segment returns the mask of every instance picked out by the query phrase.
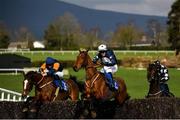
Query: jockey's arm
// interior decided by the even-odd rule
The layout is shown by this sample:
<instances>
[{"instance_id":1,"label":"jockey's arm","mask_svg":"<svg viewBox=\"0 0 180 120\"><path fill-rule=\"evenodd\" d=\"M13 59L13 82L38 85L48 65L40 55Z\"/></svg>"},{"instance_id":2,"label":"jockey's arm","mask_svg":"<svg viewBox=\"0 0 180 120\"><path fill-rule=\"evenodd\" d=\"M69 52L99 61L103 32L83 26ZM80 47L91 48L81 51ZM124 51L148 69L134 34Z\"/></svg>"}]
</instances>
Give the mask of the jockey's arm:
<instances>
[{"instance_id":1,"label":"jockey's arm","mask_svg":"<svg viewBox=\"0 0 180 120\"><path fill-rule=\"evenodd\" d=\"M105 63L107 66L112 66L116 64L117 64L116 56L115 56L113 51L111 50L107 52L107 55L109 59L109 61Z\"/></svg>"},{"instance_id":2,"label":"jockey's arm","mask_svg":"<svg viewBox=\"0 0 180 120\"><path fill-rule=\"evenodd\" d=\"M112 66L116 64L117 64L116 57L115 59L114 55L111 55L109 58L110 61L105 62L105 65L108 66Z\"/></svg>"},{"instance_id":3,"label":"jockey's arm","mask_svg":"<svg viewBox=\"0 0 180 120\"><path fill-rule=\"evenodd\" d=\"M50 75L54 75L54 73L58 71L62 72L63 68L61 67L60 63L56 62L55 64L54 62L53 68L49 70L48 74Z\"/></svg>"},{"instance_id":4,"label":"jockey's arm","mask_svg":"<svg viewBox=\"0 0 180 120\"><path fill-rule=\"evenodd\" d=\"M44 63L40 66L39 71L41 74L45 72L46 68L46 64Z\"/></svg>"},{"instance_id":5,"label":"jockey's arm","mask_svg":"<svg viewBox=\"0 0 180 120\"><path fill-rule=\"evenodd\" d=\"M95 63L96 64L99 59L99 56L97 54L93 59L93 63Z\"/></svg>"}]
</instances>

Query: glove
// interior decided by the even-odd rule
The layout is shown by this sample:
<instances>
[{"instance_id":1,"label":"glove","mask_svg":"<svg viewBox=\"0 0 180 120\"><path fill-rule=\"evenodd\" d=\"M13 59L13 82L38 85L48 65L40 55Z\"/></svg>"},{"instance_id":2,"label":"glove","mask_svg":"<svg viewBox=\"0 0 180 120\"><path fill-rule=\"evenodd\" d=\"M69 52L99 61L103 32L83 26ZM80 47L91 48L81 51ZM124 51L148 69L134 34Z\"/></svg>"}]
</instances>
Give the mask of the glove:
<instances>
[{"instance_id":1,"label":"glove","mask_svg":"<svg viewBox=\"0 0 180 120\"><path fill-rule=\"evenodd\" d=\"M47 76L47 73L45 72L41 74L43 75L41 76Z\"/></svg>"},{"instance_id":2,"label":"glove","mask_svg":"<svg viewBox=\"0 0 180 120\"><path fill-rule=\"evenodd\" d=\"M47 76L47 73L50 71L47 69L43 70L45 71L41 71L42 76Z\"/></svg>"},{"instance_id":3,"label":"glove","mask_svg":"<svg viewBox=\"0 0 180 120\"><path fill-rule=\"evenodd\" d=\"M45 69L44 72L47 73L50 71L47 69Z\"/></svg>"}]
</instances>

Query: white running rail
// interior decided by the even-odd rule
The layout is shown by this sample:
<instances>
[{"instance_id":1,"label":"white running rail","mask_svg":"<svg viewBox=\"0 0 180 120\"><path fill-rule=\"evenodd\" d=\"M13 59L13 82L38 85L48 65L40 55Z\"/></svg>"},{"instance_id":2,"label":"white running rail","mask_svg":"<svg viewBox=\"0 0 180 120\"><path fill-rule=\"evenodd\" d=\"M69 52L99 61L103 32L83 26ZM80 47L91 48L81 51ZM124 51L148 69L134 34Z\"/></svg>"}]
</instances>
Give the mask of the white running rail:
<instances>
[{"instance_id":1,"label":"white running rail","mask_svg":"<svg viewBox=\"0 0 180 120\"><path fill-rule=\"evenodd\" d=\"M2 88L0 88L0 101L13 101L14 102L23 101L21 98L21 93L16 92Z\"/></svg>"}]
</instances>

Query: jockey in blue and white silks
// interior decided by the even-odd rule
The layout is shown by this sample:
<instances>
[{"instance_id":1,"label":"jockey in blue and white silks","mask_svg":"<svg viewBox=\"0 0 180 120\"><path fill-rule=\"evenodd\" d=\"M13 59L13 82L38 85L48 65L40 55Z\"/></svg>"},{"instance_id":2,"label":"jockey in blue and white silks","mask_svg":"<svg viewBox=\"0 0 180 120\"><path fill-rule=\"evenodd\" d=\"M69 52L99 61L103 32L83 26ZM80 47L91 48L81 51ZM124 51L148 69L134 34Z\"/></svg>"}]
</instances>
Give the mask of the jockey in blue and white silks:
<instances>
[{"instance_id":1,"label":"jockey in blue and white silks","mask_svg":"<svg viewBox=\"0 0 180 120\"><path fill-rule=\"evenodd\" d=\"M167 82L169 79L168 69L163 65L161 64L159 60L157 60L153 63L157 66L158 76L160 80L160 87L163 92L167 95L169 94L169 89L167 83Z\"/></svg>"},{"instance_id":2,"label":"jockey in blue and white silks","mask_svg":"<svg viewBox=\"0 0 180 120\"><path fill-rule=\"evenodd\" d=\"M104 73L104 74L107 79L111 89L116 90L118 89L117 83L113 80L113 78L112 74L116 72L117 72L118 68L117 64L117 60L115 55L113 51L108 49L107 50L107 46L103 44L101 44L98 48L99 53L93 58L93 62L96 63L99 59L102 65L104 65L102 69L101 68L100 72Z\"/></svg>"}]
</instances>

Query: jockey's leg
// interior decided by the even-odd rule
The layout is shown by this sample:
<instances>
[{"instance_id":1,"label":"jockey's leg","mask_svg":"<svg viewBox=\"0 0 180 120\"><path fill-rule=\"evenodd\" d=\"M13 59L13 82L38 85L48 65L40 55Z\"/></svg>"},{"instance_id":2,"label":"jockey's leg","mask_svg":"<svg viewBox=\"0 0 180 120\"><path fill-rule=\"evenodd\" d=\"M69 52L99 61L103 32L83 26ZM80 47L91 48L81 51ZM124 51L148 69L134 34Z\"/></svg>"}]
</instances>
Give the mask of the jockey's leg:
<instances>
[{"instance_id":1,"label":"jockey's leg","mask_svg":"<svg viewBox=\"0 0 180 120\"><path fill-rule=\"evenodd\" d=\"M111 88L114 88L114 83L112 73L108 72L109 73L105 73L105 77L106 77Z\"/></svg>"},{"instance_id":2,"label":"jockey's leg","mask_svg":"<svg viewBox=\"0 0 180 120\"><path fill-rule=\"evenodd\" d=\"M58 79L54 79L53 82L56 87L55 96L57 96L59 92L60 87L59 82L60 84L60 80Z\"/></svg>"},{"instance_id":3,"label":"jockey's leg","mask_svg":"<svg viewBox=\"0 0 180 120\"><path fill-rule=\"evenodd\" d=\"M67 85L63 79L62 77L61 79L60 82L61 80L61 85L63 89L63 90L68 91Z\"/></svg>"},{"instance_id":4,"label":"jockey's leg","mask_svg":"<svg viewBox=\"0 0 180 120\"><path fill-rule=\"evenodd\" d=\"M105 78L106 76L108 83L109 81L110 88L112 88L112 90L116 90L119 88L115 87L115 80L114 82L112 73L115 73L117 70L117 65L115 65L113 66L109 67L111 66L104 66L102 70L100 71L103 71L105 75Z\"/></svg>"},{"instance_id":5,"label":"jockey's leg","mask_svg":"<svg viewBox=\"0 0 180 120\"><path fill-rule=\"evenodd\" d=\"M61 89L62 90L68 91L67 90L67 86L65 82L63 80L63 72L57 71L59 72L56 72L54 76L55 76L55 78L59 80L59 86Z\"/></svg>"},{"instance_id":6,"label":"jockey's leg","mask_svg":"<svg viewBox=\"0 0 180 120\"><path fill-rule=\"evenodd\" d=\"M165 83L160 83L160 89L161 89L163 93L165 93L166 96L169 96L169 89L167 84Z\"/></svg>"},{"instance_id":7,"label":"jockey's leg","mask_svg":"<svg viewBox=\"0 0 180 120\"><path fill-rule=\"evenodd\" d=\"M165 83L164 85L167 92L169 93L169 88L167 84Z\"/></svg>"}]
</instances>

